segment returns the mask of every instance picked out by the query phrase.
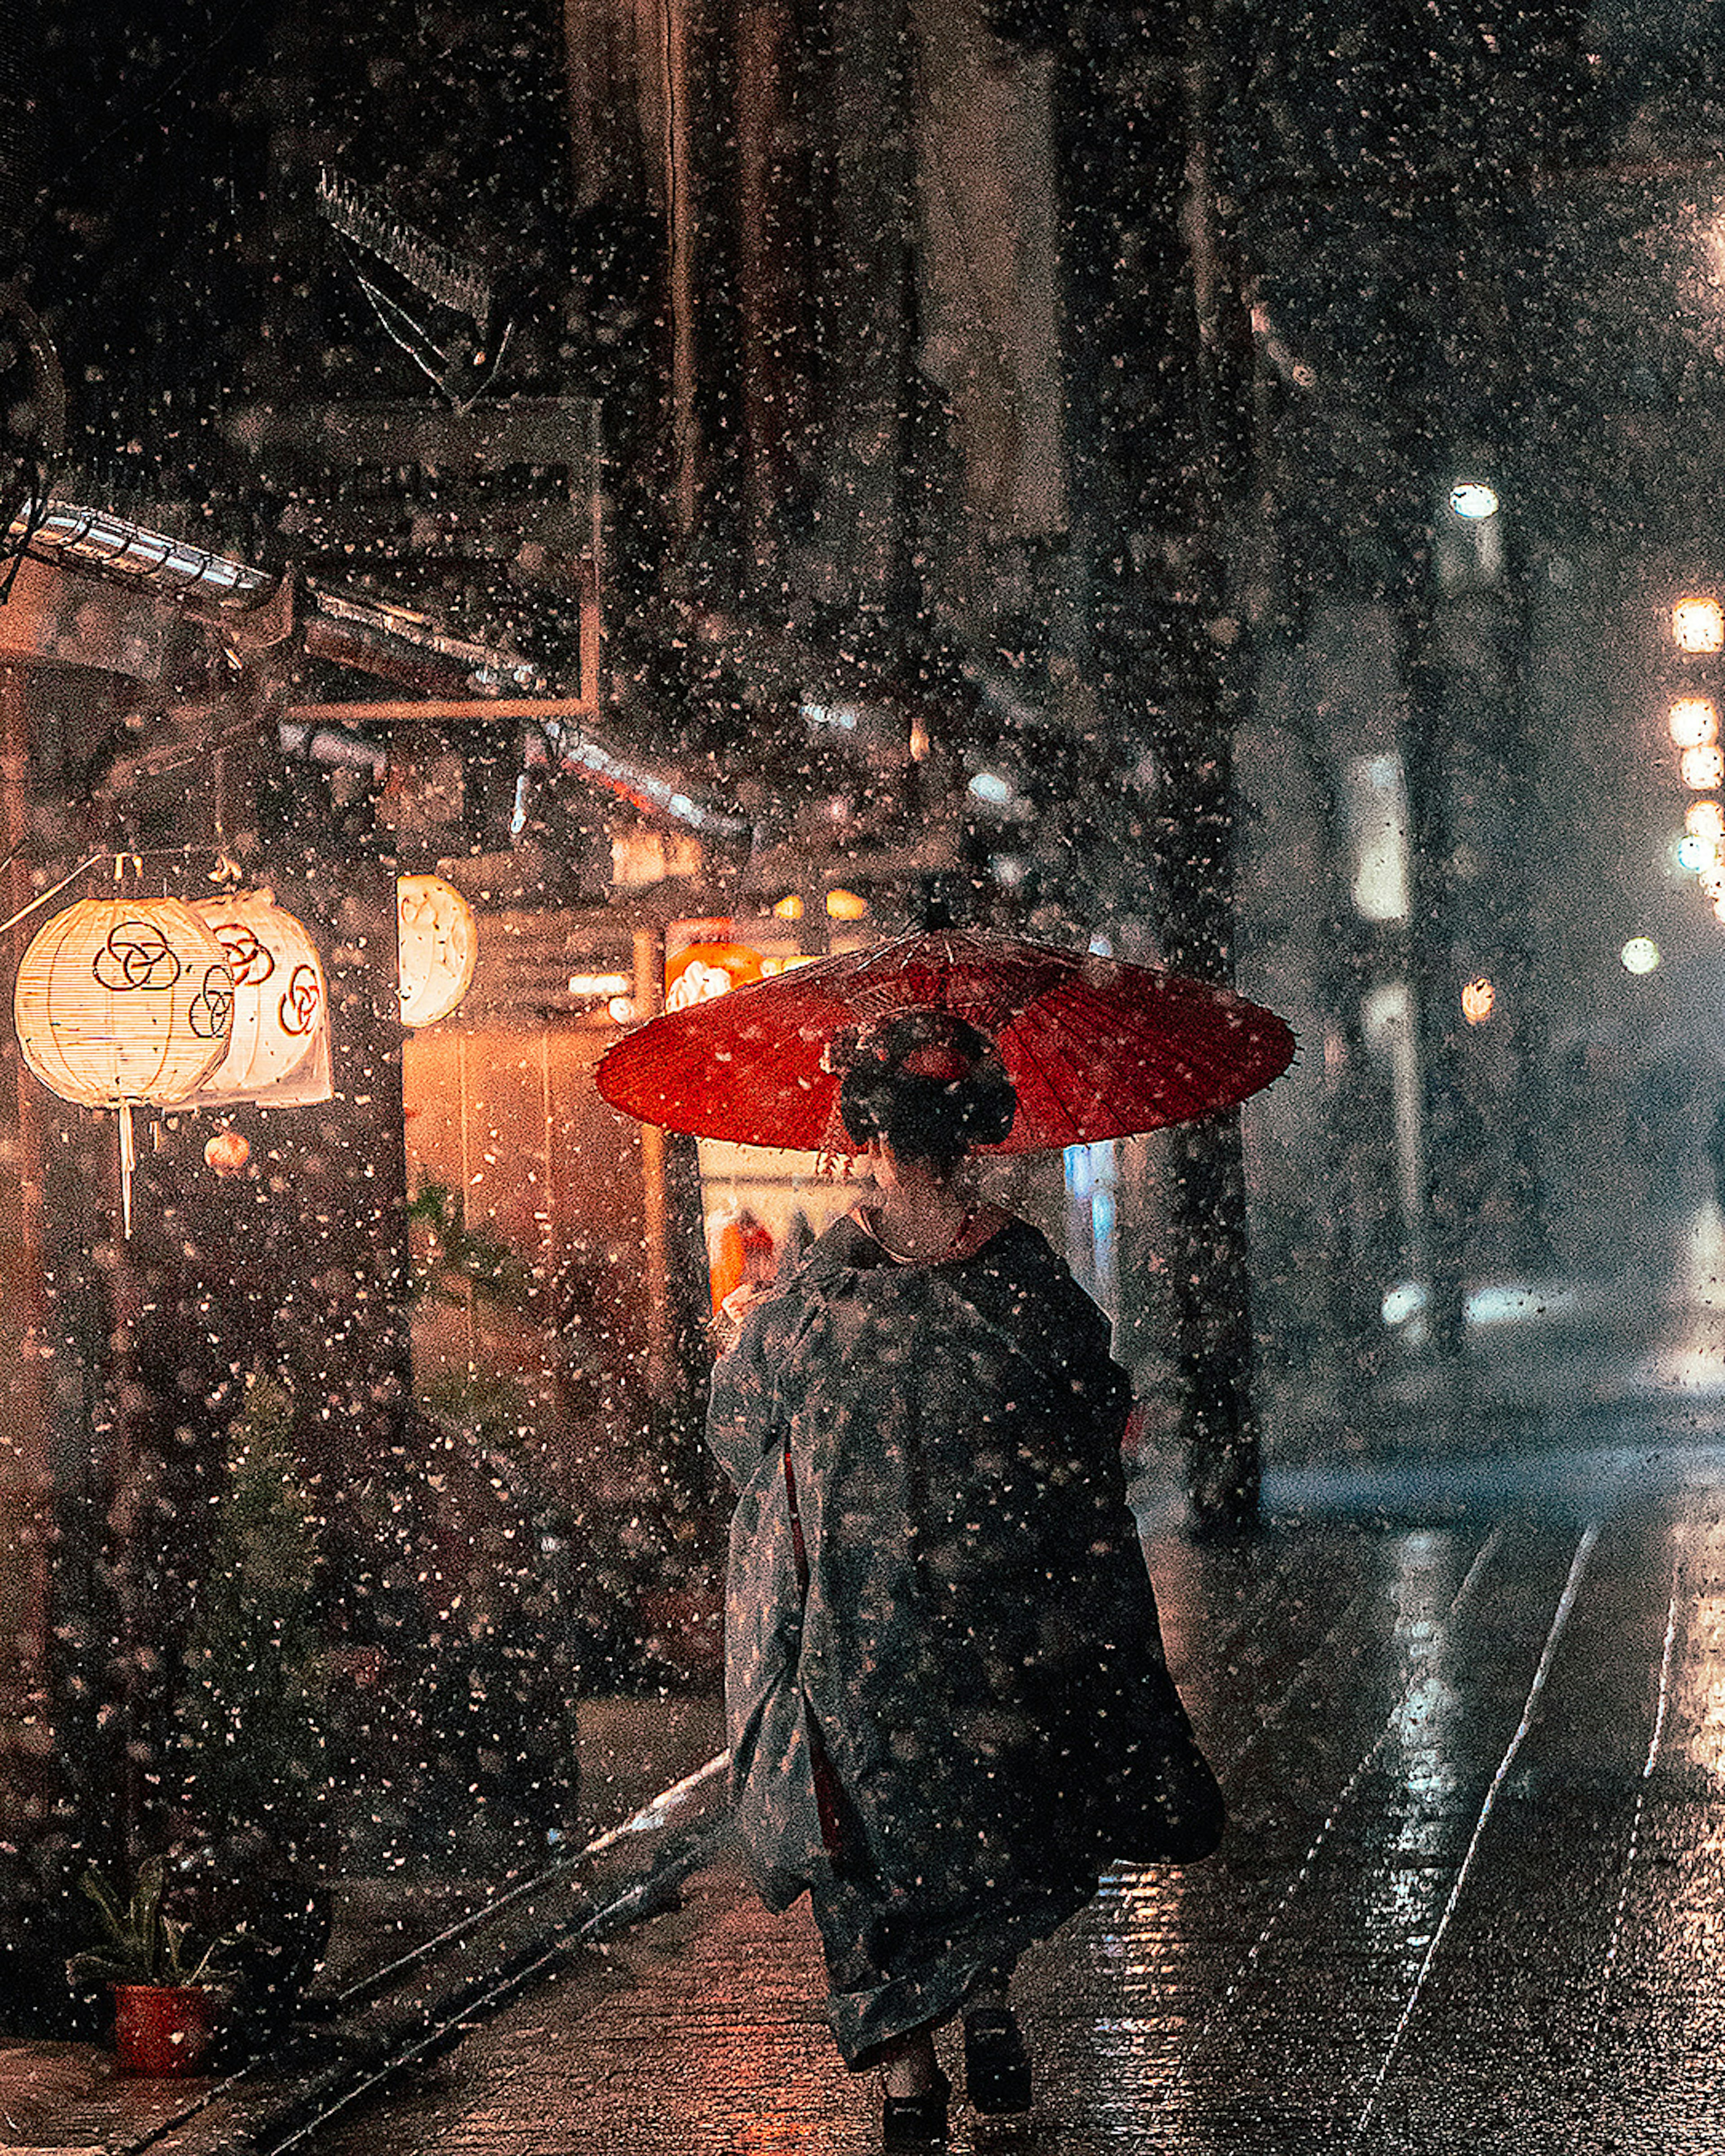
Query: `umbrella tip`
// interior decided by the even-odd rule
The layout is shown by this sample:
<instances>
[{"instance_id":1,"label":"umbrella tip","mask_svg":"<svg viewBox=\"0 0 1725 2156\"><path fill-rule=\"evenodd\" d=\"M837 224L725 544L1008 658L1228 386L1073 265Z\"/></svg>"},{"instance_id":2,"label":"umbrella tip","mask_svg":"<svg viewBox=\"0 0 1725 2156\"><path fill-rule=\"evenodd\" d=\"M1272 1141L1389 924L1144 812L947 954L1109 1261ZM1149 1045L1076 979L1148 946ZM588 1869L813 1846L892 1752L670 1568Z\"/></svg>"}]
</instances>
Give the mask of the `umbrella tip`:
<instances>
[{"instance_id":1,"label":"umbrella tip","mask_svg":"<svg viewBox=\"0 0 1725 2156\"><path fill-rule=\"evenodd\" d=\"M951 881L944 874L926 874L920 879L911 911L913 927L921 933L954 929L958 925L954 893Z\"/></svg>"}]
</instances>

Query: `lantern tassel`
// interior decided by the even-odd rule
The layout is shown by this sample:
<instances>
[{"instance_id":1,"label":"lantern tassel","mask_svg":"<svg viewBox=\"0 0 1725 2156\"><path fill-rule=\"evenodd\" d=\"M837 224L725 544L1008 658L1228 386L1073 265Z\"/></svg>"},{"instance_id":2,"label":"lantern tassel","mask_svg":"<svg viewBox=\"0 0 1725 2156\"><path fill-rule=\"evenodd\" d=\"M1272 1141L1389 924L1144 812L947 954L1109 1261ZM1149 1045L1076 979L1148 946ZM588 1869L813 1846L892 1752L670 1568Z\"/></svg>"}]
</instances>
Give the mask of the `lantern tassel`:
<instances>
[{"instance_id":1,"label":"lantern tassel","mask_svg":"<svg viewBox=\"0 0 1725 2156\"><path fill-rule=\"evenodd\" d=\"M123 1238L129 1241L131 1237L131 1188L135 1162L135 1147L131 1101L123 1099L120 1105L119 1148L122 1209Z\"/></svg>"}]
</instances>

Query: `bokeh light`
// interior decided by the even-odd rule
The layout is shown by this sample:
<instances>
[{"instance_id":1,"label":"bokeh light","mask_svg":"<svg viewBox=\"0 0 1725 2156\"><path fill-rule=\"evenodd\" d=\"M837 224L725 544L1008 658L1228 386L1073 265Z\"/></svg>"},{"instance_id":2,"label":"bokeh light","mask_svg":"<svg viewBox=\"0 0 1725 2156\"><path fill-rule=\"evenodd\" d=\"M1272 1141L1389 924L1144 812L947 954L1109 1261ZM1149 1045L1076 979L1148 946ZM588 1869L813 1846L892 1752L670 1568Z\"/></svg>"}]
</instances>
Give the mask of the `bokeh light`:
<instances>
[{"instance_id":1,"label":"bokeh light","mask_svg":"<svg viewBox=\"0 0 1725 2156\"><path fill-rule=\"evenodd\" d=\"M1685 749L1680 760L1680 771L1685 784L1693 790L1704 791L1717 788L1725 780L1725 754L1716 742Z\"/></svg>"},{"instance_id":2,"label":"bokeh light","mask_svg":"<svg viewBox=\"0 0 1725 2156\"><path fill-rule=\"evenodd\" d=\"M1719 718L1717 706L1712 700L1704 697L1687 696L1674 700L1668 710L1668 728L1672 742L1681 749L1705 746L1719 741Z\"/></svg>"},{"instance_id":3,"label":"bokeh light","mask_svg":"<svg viewBox=\"0 0 1725 2156\"><path fill-rule=\"evenodd\" d=\"M1496 515L1501 505L1497 492L1486 481L1469 479L1459 481L1451 487L1448 499L1451 512L1458 517L1471 521L1482 521Z\"/></svg>"},{"instance_id":4,"label":"bokeh light","mask_svg":"<svg viewBox=\"0 0 1725 2156\"><path fill-rule=\"evenodd\" d=\"M1695 654L1717 653L1725 649L1725 610L1715 596L1690 594L1676 600L1671 609L1672 637L1681 650Z\"/></svg>"}]
</instances>

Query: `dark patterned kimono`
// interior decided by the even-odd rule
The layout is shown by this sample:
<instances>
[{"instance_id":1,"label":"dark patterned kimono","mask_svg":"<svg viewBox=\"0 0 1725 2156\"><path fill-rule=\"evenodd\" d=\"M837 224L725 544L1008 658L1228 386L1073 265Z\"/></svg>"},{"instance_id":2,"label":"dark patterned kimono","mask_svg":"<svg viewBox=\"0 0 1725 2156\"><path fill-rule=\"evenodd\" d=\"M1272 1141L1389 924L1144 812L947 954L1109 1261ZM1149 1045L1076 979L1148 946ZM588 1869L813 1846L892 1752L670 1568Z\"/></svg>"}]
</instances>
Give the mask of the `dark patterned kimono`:
<instances>
[{"instance_id":1,"label":"dark patterned kimono","mask_svg":"<svg viewBox=\"0 0 1725 2156\"><path fill-rule=\"evenodd\" d=\"M737 1818L767 1905L781 1910L809 1890L832 1985L828 2014L846 2061L865 2065L887 2037L953 2012L978 1979L1055 1928L1089 1899L1106 1863L1202 1856L1220 1836L1223 1806L1165 1668L1152 1590L1126 1493L1120 1451L1129 1383L1109 1355L1106 1322L1035 1229L1011 1220L970 1256L901 1265L848 1217L829 1229L786 1282L756 1306L714 1375L709 1440L740 1491L732 1529L726 1629L726 1701Z\"/></svg>"}]
</instances>

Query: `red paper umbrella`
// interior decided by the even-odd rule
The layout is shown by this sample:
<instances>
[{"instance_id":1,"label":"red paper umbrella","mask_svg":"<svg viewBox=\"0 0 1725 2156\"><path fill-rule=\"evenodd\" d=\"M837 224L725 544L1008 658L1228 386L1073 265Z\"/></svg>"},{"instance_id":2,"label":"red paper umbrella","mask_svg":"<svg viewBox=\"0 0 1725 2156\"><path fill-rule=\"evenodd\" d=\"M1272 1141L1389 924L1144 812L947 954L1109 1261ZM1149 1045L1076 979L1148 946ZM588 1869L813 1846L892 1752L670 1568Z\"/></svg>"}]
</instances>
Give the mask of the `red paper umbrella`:
<instances>
[{"instance_id":1,"label":"red paper umbrella","mask_svg":"<svg viewBox=\"0 0 1725 2156\"><path fill-rule=\"evenodd\" d=\"M824 1063L827 1047L850 1028L911 1011L942 1011L965 1019L993 1040L1018 1094L1017 1115L1007 1138L986 1151L1016 1152L1116 1137L1204 1116L1237 1103L1281 1073L1295 1053L1294 1036L1282 1019L1236 995L1170 973L1023 941L945 931L910 935L803 967L649 1021L617 1042L598 1066L598 1090L609 1102L642 1120L733 1142L846 1153L862 1150L845 1132L836 1112L839 1077Z\"/></svg>"}]
</instances>

